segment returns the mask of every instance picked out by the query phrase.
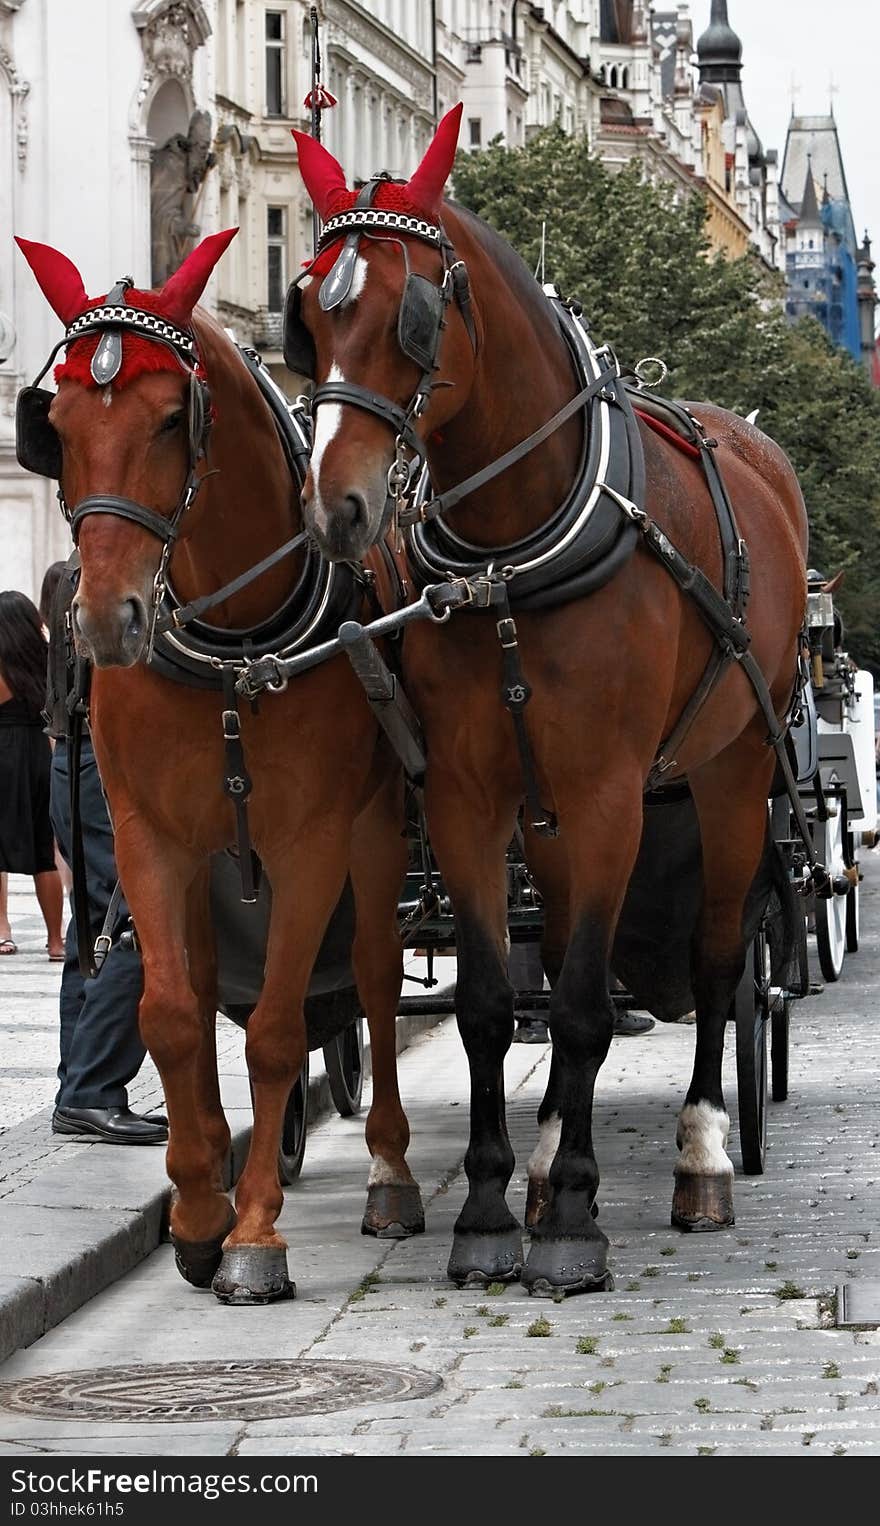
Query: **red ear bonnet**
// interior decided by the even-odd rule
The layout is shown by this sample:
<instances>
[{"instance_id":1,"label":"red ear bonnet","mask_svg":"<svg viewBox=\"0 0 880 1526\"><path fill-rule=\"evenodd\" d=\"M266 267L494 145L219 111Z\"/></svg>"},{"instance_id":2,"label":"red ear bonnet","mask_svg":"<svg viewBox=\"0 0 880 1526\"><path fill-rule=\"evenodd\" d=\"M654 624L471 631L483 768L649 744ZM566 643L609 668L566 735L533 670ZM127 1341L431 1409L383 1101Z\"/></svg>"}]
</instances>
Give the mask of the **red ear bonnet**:
<instances>
[{"instance_id":1,"label":"red ear bonnet","mask_svg":"<svg viewBox=\"0 0 880 1526\"><path fill-rule=\"evenodd\" d=\"M29 264L45 297L65 327L85 310L89 302L80 273L68 257L47 245L17 237L15 240Z\"/></svg>"},{"instance_id":2,"label":"red ear bonnet","mask_svg":"<svg viewBox=\"0 0 880 1526\"><path fill-rule=\"evenodd\" d=\"M234 228L207 237L189 254L178 269L170 276L156 296L158 311L173 322L183 326L189 325L193 310L200 298L216 264L238 231Z\"/></svg>"},{"instance_id":3,"label":"red ear bonnet","mask_svg":"<svg viewBox=\"0 0 880 1526\"><path fill-rule=\"evenodd\" d=\"M340 164L315 138L294 129L292 133L296 142L301 176L311 199L320 216L325 220L333 214L334 206L340 196L347 193L345 174Z\"/></svg>"},{"instance_id":4,"label":"red ear bonnet","mask_svg":"<svg viewBox=\"0 0 880 1526\"><path fill-rule=\"evenodd\" d=\"M463 103L459 103L444 115L419 166L410 179L407 187L411 201L426 213L433 213L437 211L454 162L463 108Z\"/></svg>"}]
</instances>

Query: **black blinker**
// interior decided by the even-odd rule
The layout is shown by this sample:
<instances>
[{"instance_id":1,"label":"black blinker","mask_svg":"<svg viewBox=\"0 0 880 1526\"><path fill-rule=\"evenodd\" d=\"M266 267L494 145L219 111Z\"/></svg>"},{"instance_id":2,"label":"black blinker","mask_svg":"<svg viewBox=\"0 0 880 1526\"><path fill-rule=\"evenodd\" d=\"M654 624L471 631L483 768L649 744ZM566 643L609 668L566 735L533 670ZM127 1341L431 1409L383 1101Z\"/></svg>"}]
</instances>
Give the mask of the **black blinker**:
<instances>
[{"instance_id":1,"label":"black blinker","mask_svg":"<svg viewBox=\"0 0 880 1526\"><path fill-rule=\"evenodd\" d=\"M16 404L16 454L18 462L24 469L56 480L60 478L62 466L62 449L60 440L48 417L54 393L38 387L27 387L20 390Z\"/></svg>"},{"instance_id":2,"label":"black blinker","mask_svg":"<svg viewBox=\"0 0 880 1526\"><path fill-rule=\"evenodd\" d=\"M287 291L283 320L283 353L286 366L292 371L314 380L316 370L316 357L314 341L302 318L302 297L301 288L293 283Z\"/></svg>"},{"instance_id":3,"label":"black blinker","mask_svg":"<svg viewBox=\"0 0 880 1526\"><path fill-rule=\"evenodd\" d=\"M402 352L424 371L430 371L436 363L438 342L444 304L440 288L424 276L412 273L407 276L398 321L398 339Z\"/></svg>"}]
</instances>

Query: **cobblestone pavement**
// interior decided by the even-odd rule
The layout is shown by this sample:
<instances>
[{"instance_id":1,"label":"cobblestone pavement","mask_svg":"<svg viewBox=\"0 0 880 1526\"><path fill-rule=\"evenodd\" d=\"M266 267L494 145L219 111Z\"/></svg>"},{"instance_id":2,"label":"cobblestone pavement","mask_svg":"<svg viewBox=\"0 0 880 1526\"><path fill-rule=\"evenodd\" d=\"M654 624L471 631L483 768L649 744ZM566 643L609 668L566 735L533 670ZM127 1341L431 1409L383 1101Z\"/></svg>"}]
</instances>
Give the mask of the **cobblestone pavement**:
<instances>
[{"instance_id":1,"label":"cobblestone pavement","mask_svg":"<svg viewBox=\"0 0 880 1526\"><path fill-rule=\"evenodd\" d=\"M358 1233L366 1166L362 1119L329 1118L310 1134L302 1179L286 1193L281 1223L298 1292L296 1301L264 1308L228 1309L179 1280L168 1244L0 1369L0 1454L267 1456L412 1455L584 1456L603 1455L879 1455L880 1446L880 1331L835 1326L835 1291L845 1282L880 1283L880 1153L878 977L880 970L880 855L866 854L861 950L848 957L841 982L793 1006L790 1101L771 1106L767 1172L736 1182L737 1225L725 1234L682 1236L669 1228L675 1120L691 1066L693 1027L659 1025L644 1038L615 1038L597 1089L596 1147L602 1173L600 1220L611 1239L615 1290L560 1303L528 1298L519 1286L484 1293L456 1291L444 1277L453 1221L464 1197L467 1079L460 1041L451 1021L417 1040L400 1059L401 1086L414 1134L410 1157L426 1198L427 1234L406 1242L377 1242ZM3 1406L23 1378L116 1366L205 1362L283 1358L312 1363L366 1363L370 1371L415 1369L440 1382L428 1396L379 1400L353 1383L348 1405L331 1411L319 1397L278 1418L243 1419L234 1406L208 1420L182 1397L175 1423L90 1417L78 1407L52 1420ZM516 1214L524 1209L526 1163L535 1135L535 1111L546 1080L547 1048L514 1045L506 1063L510 1128L518 1160L509 1198ZM728 1035L725 1087L734 1123L730 1152L739 1171L732 1033Z\"/></svg>"}]
</instances>

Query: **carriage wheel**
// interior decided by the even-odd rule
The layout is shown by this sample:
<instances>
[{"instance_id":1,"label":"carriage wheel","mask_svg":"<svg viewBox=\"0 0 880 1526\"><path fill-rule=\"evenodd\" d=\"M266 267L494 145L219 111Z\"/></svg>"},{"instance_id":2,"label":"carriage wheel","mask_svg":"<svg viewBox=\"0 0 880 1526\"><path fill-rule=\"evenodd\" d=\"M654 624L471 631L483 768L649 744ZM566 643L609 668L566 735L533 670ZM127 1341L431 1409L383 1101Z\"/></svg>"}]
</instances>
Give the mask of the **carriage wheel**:
<instances>
[{"instance_id":1,"label":"carriage wheel","mask_svg":"<svg viewBox=\"0 0 880 1526\"><path fill-rule=\"evenodd\" d=\"M819 963L823 977L829 983L837 982L841 974L847 947L848 894L815 899L815 930ZM824 823L816 822L818 852L833 881L843 876L846 868L844 847L843 800L832 797L828 801L829 809L834 811Z\"/></svg>"},{"instance_id":2,"label":"carriage wheel","mask_svg":"<svg viewBox=\"0 0 880 1526\"><path fill-rule=\"evenodd\" d=\"M307 1130L309 1059L306 1052L301 1072L291 1090L284 1116L278 1156L278 1173L282 1186L291 1185L300 1176L305 1150ZM251 1101L253 1107L253 1088L251 1084Z\"/></svg>"},{"instance_id":3,"label":"carriage wheel","mask_svg":"<svg viewBox=\"0 0 880 1526\"><path fill-rule=\"evenodd\" d=\"M766 1030L768 1014L766 959L766 935L761 930L748 948L745 968L731 1007L736 1026L736 1052L739 1128L743 1170L745 1174L763 1174L766 1150L767 1066Z\"/></svg>"},{"instance_id":4,"label":"carriage wheel","mask_svg":"<svg viewBox=\"0 0 880 1526\"><path fill-rule=\"evenodd\" d=\"M846 947L848 952L858 952L860 939L860 886L857 879L846 897ZM856 862L852 833L847 833L848 856L848 862L855 867Z\"/></svg>"},{"instance_id":5,"label":"carriage wheel","mask_svg":"<svg viewBox=\"0 0 880 1526\"><path fill-rule=\"evenodd\" d=\"M363 1084L363 1016L359 1015L322 1049L332 1099L339 1114L344 1117L353 1116L360 1108Z\"/></svg>"},{"instance_id":6,"label":"carriage wheel","mask_svg":"<svg viewBox=\"0 0 880 1526\"><path fill-rule=\"evenodd\" d=\"M774 1102L787 1100L788 1094L790 1016L791 1000L780 996L774 1006L771 1016L771 1094Z\"/></svg>"}]
</instances>

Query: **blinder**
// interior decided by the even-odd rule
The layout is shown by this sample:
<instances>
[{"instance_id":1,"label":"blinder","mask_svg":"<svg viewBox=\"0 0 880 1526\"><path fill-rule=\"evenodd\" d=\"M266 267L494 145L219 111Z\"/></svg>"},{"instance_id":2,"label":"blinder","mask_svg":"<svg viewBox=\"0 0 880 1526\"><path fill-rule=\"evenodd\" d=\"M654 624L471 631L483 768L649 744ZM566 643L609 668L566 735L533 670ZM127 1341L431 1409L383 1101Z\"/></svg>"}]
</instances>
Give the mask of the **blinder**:
<instances>
[{"instance_id":1,"label":"blinder","mask_svg":"<svg viewBox=\"0 0 880 1526\"><path fill-rule=\"evenodd\" d=\"M302 295L300 286L294 282L289 288L286 296L283 320L283 353L286 366L292 371L305 376L309 379L314 379L316 370L316 354L314 341L302 318Z\"/></svg>"},{"instance_id":2,"label":"blinder","mask_svg":"<svg viewBox=\"0 0 880 1526\"><path fill-rule=\"evenodd\" d=\"M15 424L17 461L25 470L56 480L60 478L62 466L62 450L60 438L49 420L49 411L55 394L37 386L21 388L17 396Z\"/></svg>"},{"instance_id":3,"label":"blinder","mask_svg":"<svg viewBox=\"0 0 880 1526\"><path fill-rule=\"evenodd\" d=\"M406 280L398 320L398 341L402 352L424 372L430 371L435 365L445 304L442 289L426 277L416 273L408 273Z\"/></svg>"}]
</instances>

